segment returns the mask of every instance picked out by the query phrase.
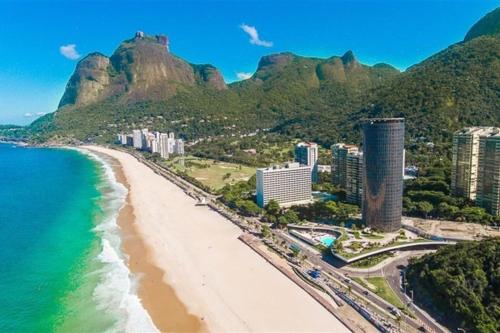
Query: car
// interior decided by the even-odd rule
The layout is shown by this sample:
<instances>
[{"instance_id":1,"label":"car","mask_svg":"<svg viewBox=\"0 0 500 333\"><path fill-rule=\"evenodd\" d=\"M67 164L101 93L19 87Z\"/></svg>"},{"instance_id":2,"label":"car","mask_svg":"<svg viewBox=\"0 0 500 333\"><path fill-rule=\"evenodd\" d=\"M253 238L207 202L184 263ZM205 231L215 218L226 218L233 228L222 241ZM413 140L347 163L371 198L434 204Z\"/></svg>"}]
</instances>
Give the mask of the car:
<instances>
[{"instance_id":1,"label":"car","mask_svg":"<svg viewBox=\"0 0 500 333\"><path fill-rule=\"evenodd\" d=\"M363 293L365 295L369 295L369 292L366 290L364 290Z\"/></svg>"},{"instance_id":2,"label":"car","mask_svg":"<svg viewBox=\"0 0 500 333\"><path fill-rule=\"evenodd\" d=\"M426 332L428 331L424 328L426 327L420 326L418 329L418 331L422 332Z\"/></svg>"}]
</instances>

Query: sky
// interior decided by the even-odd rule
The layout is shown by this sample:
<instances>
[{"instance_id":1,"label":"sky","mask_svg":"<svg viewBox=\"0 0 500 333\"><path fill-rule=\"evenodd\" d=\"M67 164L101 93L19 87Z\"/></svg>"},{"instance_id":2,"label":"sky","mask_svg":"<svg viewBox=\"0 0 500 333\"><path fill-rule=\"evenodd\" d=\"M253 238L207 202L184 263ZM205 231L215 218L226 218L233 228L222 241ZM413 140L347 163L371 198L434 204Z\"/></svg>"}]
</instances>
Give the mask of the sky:
<instances>
[{"instance_id":1,"label":"sky","mask_svg":"<svg viewBox=\"0 0 500 333\"><path fill-rule=\"evenodd\" d=\"M226 81L231 82L246 78L255 71L259 60L263 55L287 51L306 56L328 57L352 50L358 59L364 64L388 63L402 70L461 40L472 25L483 16L500 5L500 0L413 1L409 0L333 1L263 1L207 1L50 1L0 0L0 124L28 124L41 115L56 110L66 84L80 58L91 52L98 51L110 56L122 40L131 38L138 29L148 34L166 34L170 38L170 51L192 63L210 63L220 69Z\"/></svg>"}]
</instances>

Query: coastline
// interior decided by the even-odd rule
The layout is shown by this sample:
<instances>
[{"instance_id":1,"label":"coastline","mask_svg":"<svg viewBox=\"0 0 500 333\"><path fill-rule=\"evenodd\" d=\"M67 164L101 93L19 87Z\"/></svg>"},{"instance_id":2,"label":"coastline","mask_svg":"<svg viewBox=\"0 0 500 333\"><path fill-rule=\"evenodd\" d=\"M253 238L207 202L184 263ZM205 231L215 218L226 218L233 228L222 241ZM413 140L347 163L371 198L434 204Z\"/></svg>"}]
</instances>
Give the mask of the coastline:
<instances>
[{"instance_id":1,"label":"coastline","mask_svg":"<svg viewBox=\"0 0 500 333\"><path fill-rule=\"evenodd\" d=\"M140 234L136 227L134 211L130 201L130 186L127 181L121 165L116 159L112 160L117 164L112 164L113 171L118 182L125 186L128 190L127 198L124 205L120 210L117 221L122 233L122 248L128 257L127 265L132 273L141 277L139 282L138 295L141 300L144 307L151 317L157 329L163 332L206 332L204 323L197 317L189 313L186 307L180 300L176 294L174 289L164 281L164 272L151 261L151 255L150 250L142 239Z\"/></svg>"},{"instance_id":2,"label":"coastline","mask_svg":"<svg viewBox=\"0 0 500 333\"><path fill-rule=\"evenodd\" d=\"M127 203L120 212L118 223L124 234L122 247L129 256L129 268L140 277L138 292L140 299L156 325L162 331L212 331L335 332L349 332L346 327L306 293L239 240L241 231L229 221L207 207L195 206L195 201L180 189L126 153L95 146L81 147L114 159L118 164L113 166L117 179L129 189Z\"/></svg>"}]
</instances>

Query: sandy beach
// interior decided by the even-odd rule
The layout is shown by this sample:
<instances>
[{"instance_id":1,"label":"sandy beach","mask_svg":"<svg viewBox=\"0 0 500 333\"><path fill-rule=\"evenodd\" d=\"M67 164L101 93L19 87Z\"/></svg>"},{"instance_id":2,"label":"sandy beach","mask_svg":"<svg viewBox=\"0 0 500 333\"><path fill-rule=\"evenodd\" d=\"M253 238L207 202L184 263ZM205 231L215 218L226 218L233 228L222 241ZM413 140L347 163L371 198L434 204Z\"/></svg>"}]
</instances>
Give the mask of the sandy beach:
<instances>
[{"instance_id":1,"label":"sandy beach","mask_svg":"<svg viewBox=\"0 0 500 333\"><path fill-rule=\"evenodd\" d=\"M129 268L140 276L139 297L156 325L161 331L260 332L348 332L347 328L310 296L243 243L237 239L242 231L217 213L205 206L195 206L195 201L176 186L157 174L128 154L100 147L83 147L95 152L108 155L120 163L115 168L118 180L124 183L129 189L128 204L121 210L119 223L124 232L124 251L129 255Z\"/></svg>"}]
</instances>

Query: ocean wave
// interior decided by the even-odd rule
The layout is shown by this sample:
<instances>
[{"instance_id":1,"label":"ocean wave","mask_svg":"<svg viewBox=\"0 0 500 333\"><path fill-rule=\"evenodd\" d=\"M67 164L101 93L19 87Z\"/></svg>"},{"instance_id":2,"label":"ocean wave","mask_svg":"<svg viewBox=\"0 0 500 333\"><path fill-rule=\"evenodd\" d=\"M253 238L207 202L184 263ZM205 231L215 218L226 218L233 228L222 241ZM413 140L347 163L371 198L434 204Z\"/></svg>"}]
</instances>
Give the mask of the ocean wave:
<instances>
[{"instance_id":1,"label":"ocean wave","mask_svg":"<svg viewBox=\"0 0 500 333\"><path fill-rule=\"evenodd\" d=\"M96 286L93 295L98 305L98 311L104 311L112 316L116 323L108 331L110 332L159 332L148 313L143 306L137 294L138 278L132 274L126 264L126 258L121 249L121 239L117 219L120 209L124 206L127 193L127 188L117 181L111 166L103 159L97 155L85 150L78 150L99 163L103 169L102 175L103 179L101 190L104 196L103 204L104 218L94 229L101 241L102 249L97 259L104 265L97 273L101 278L101 282Z\"/></svg>"}]
</instances>

